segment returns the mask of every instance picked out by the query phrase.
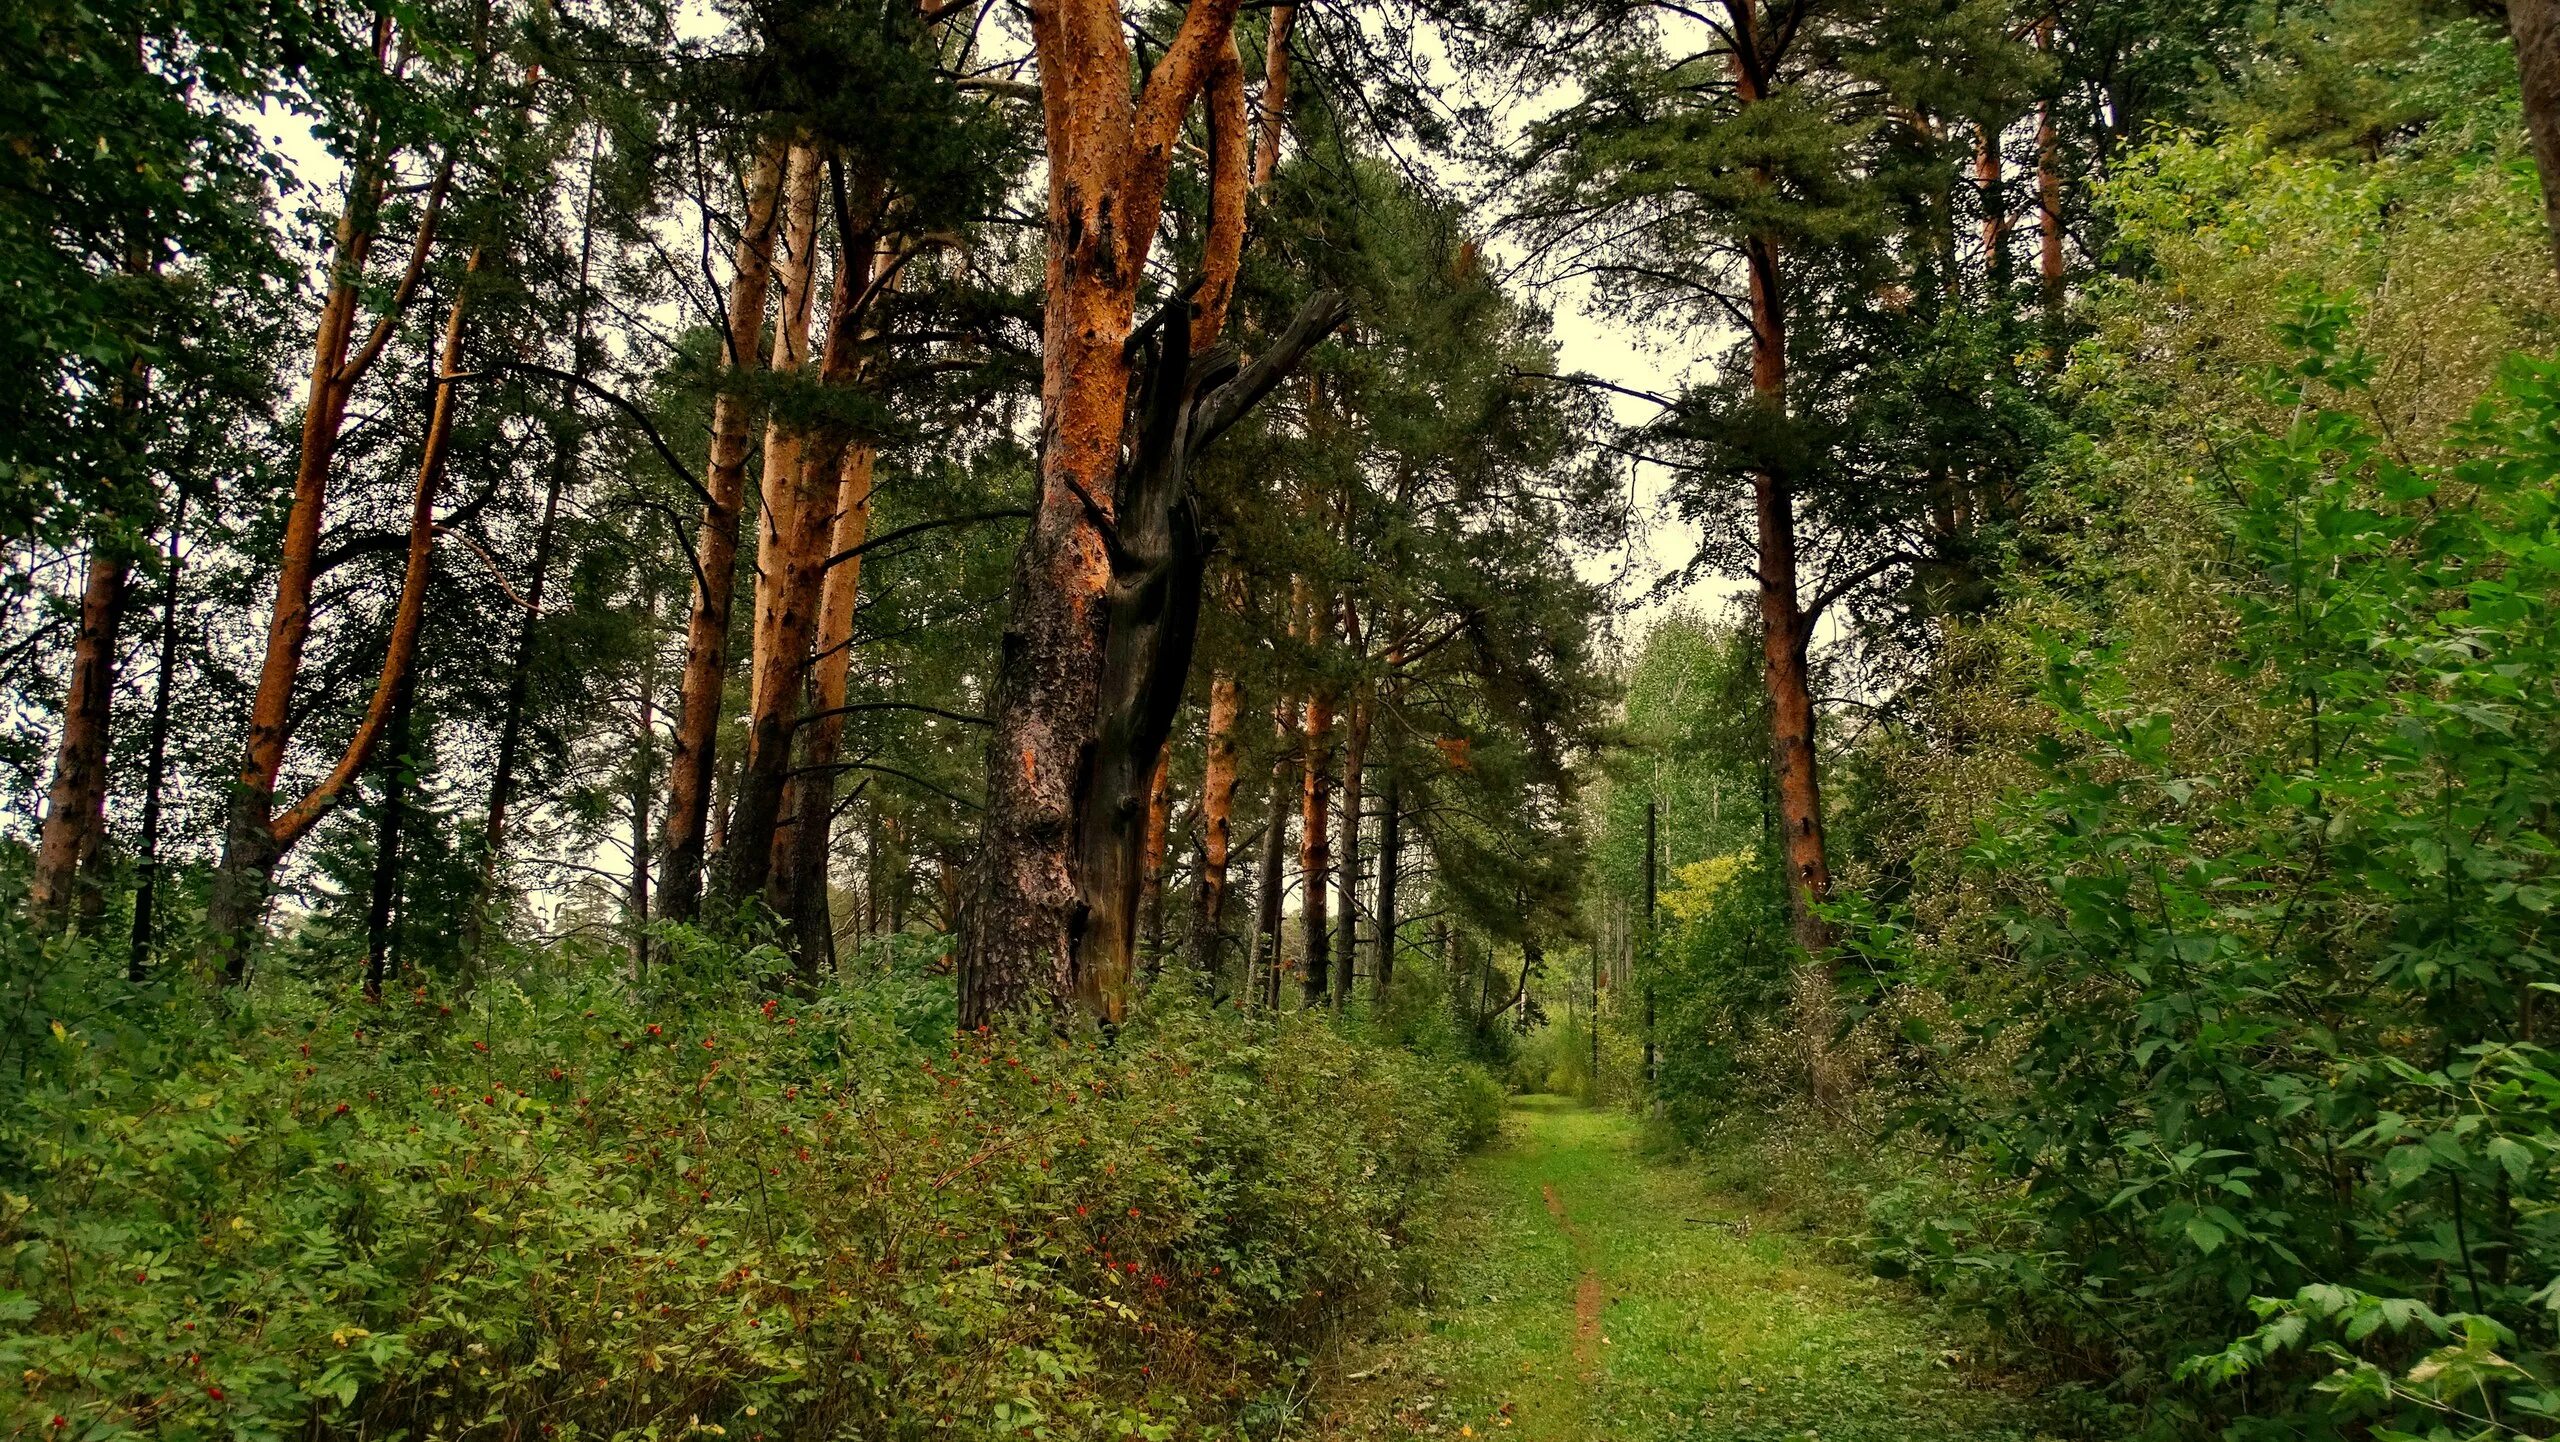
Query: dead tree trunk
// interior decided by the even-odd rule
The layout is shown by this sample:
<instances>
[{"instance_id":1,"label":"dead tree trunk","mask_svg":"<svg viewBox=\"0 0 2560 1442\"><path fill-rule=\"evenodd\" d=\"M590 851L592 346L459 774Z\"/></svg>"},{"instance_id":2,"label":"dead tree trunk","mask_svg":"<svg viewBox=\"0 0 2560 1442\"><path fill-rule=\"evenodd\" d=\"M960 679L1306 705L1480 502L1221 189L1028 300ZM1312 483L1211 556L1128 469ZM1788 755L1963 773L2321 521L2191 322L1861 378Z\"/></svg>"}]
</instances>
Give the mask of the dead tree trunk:
<instances>
[{"instance_id":1,"label":"dead tree trunk","mask_svg":"<svg viewBox=\"0 0 2560 1442\"><path fill-rule=\"evenodd\" d=\"M686 923L698 917L713 797L719 722L728 667L728 649L752 400L733 383L714 399L704 510L694 551L699 567L688 627L686 656L679 686L678 720L671 747L659 893L662 914ZM775 140L761 148L748 176L748 199L727 300L723 371L733 379L759 366L780 196L783 144Z\"/></svg>"}]
</instances>

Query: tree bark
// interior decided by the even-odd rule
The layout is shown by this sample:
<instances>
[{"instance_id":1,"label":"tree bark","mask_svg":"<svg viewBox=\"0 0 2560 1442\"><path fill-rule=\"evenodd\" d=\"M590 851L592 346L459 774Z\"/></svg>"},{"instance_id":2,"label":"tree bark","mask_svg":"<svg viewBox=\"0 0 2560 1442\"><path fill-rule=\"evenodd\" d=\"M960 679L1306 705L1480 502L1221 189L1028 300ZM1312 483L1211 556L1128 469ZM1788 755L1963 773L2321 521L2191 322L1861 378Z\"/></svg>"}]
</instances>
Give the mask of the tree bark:
<instances>
[{"instance_id":1,"label":"tree bark","mask_svg":"<svg viewBox=\"0 0 2560 1442\"><path fill-rule=\"evenodd\" d=\"M1148 791L1142 855L1139 908L1152 937L1150 966L1160 960L1165 863L1170 833L1171 798L1169 769L1172 749L1161 746Z\"/></svg>"},{"instance_id":2,"label":"tree bark","mask_svg":"<svg viewBox=\"0 0 2560 1442\"><path fill-rule=\"evenodd\" d=\"M862 562L857 554L828 571L824 580L817 639L812 718L803 724L801 770L791 783L792 823L776 840L776 864L783 869L781 892L792 900L797 955L803 980L814 980L816 967L832 952L833 924L826 891L835 792L833 767L847 719L841 710L847 696ZM877 450L865 441L844 448L830 554L840 555L861 545L868 536ZM789 847L787 867L780 848Z\"/></svg>"},{"instance_id":3,"label":"tree bark","mask_svg":"<svg viewBox=\"0 0 2560 1442\"><path fill-rule=\"evenodd\" d=\"M746 757L738 779L723 857L723 890L735 902L765 897L792 759L792 735L804 695L818 619L827 540L833 533L840 482L830 456L812 454L806 427L795 418L776 417L766 428L758 544ZM779 375L805 368L816 275L813 258L820 159L813 146L794 147L786 190L785 250L776 270L783 287L771 369ZM840 274L838 290L863 284Z\"/></svg>"},{"instance_id":4,"label":"tree bark","mask_svg":"<svg viewBox=\"0 0 2560 1442\"><path fill-rule=\"evenodd\" d=\"M705 487L708 492L694 552L700 566L688 626L686 657L679 685L678 722L671 745L659 895L663 915L687 923L698 917L714 786L719 720L727 678L729 637L752 399L733 379L759 365L780 197L783 144L774 140L760 150L748 176L748 200L727 301L724 370L734 381L715 397Z\"/></svg>"},{"instance_id":5,"label":"tree bark","mask_svg":"<svg viewBox=\"0 0 2560 1442\"><path fill-rule=\"evenodd\" d=\"M1320 689L1308 700L1304 736L1300 868L1304 883L1302 901L1305 1002L1311 1007L1328 1001L1331 979L1331 938L1327 882L1331 875L1330 801L1332 780L1328 773L1332 750L1334 698Z\"/></svg>"},{"instance_id":6,"label":"tree bark","mask_svg":"<svg viewBox=\"0 0 2560 1442\"><path fill-rule=\"evenodd\" d=\"M1758 576L1763 629L1764 682L1770 706L1771 760L1776 775L1793 935L1802 955L1794 987L1797 1034L1808 1061L1808 1078L1816 1101L1828 1101L1838 1090L1829 1054L1833 982L1825 955L1833 938L1815 909L1830 893L1819 778L1816 725L1808 662L1812 623L1800 597L1792 479L1781 467L1770 466L1753 474ZM1751 319L1751 372L1755 399L1777 427L1788 422L1786 309L1779 245L1774 237L1758 232L1744 239ZM1758 30L1745 27L1735 59L1738 94L1746 106L1763 102L1772 58L1760 54Z\"/></svg>"},{"instance_id":7,"label":"tree bark","mask_svg":"<svg viewBox=\"0 0 2560 1442\"><path fill-rule=\"evenodd\" d=\"M1290 74L1287 44L1293 31L1297 5L1286 0L1273 7L1269 18L1265 51L1265 77L1258 105L1252 169L1252 186L1258 192L1266 188L1276 171L1281 140L1286 122L1286 103Z\"/></svg>"},{"instance_id":8,"label":"tree bark","mask_svg":"<svg viewBox=\"0 0 2560 1442\"><path fill-rule=\"evenodd\" d=\"M1365 796L1364 775L1371 712L1364 702L1354 701L1348 717L1341 776L1341 826L1337 900L1337 939L1333 950L1338 962L1334 983L1334 1003L1338 1009L1348 1005L1354 989L1358 951L1358 893L1362 875L1360 846Z\"/></svg>"},{"instance_id":9,"label":"tree bark","mask_svg":"<svg viewBox=\"0 0 2560 1442\"><path fill-rule=\"evenodd\" d=\"M626 893L626 912L631 931L631 952L635 982L645 975L650 958L649 932L651 901L652 832L650 810L655 789L656 707L660 655L654 641L657 599L651 593L644 607L643 621L653 640L643 657L639 674L634 743L634 770L631 794L631 870Z\"/></svg>"},{"instance_id":10,"label":"tree bark","mask_svg":"<svg viewBox=\"0 0 2560 1442\"><path fill-rule=\"evenodd\" d=\"M87 565L70 682L64 705L61 734L29 894L29 913L39 927L49 930L59 925L69 909L79 875L95 854L103 827L109 737L120 627L128 588L130 560L110 537L101 536L92 543Z\"/></svg>"},{"instance_id":11,"label":"tree bark","mask_svg":"<svg viewBox=\"0 0 2560 1442\"><path fill-rule=\"evenodd\" d=\"M208 901L207 940L226 977L236 982L246 978L249 932L264 908L274 869L284 854L332 810L368 759L415 657L432 556L434 512L453 423L464 321L483 252L475 247L447 319L412 506L403 579L384 662L365 715L331 771L282 816L274 813L274 788L284 760L294 688L309 627L327 472L353 382L390 332L381 327L354 360L345 360L352 323L354 274L343 266L323 318L292 508L288 515L276 599L241 772L234 788L224 847ZM432 236L432 207L412 254L411 277L421 270ZM443 175L430 201L441 201ZM342 227L341 256L349 252Z\"/></svg>"},{"instance_id":12,"label":"tree bark","mask_svg":"<svg viewBox=\"0 0 2560 1442\"><path fill-rule=\"evenodd\" d=\"M2560 265L2560 0L2507 0L2508 19L2519 66L2523 112L2542 185L2548 235L2556 263Z\"/></svg>"},{"instance_id":13,"label":"tree bark","mask_svg":"<svg viewBox=\"0 0 2560 1442\"><path fill-rule=\"evenodd\" d=\"M989 743L988 801L976 883L961 933L961 1021L971 1027L1046 999L1111 1016L1120 1005L1108 967L1080 976L1077 960L1092 902L1078 868L1080 803L1096 738L1112 568L1105 530L1115 526L1121 444L1127 425L1135 306L1183 118L1229 47L1239 0L1191 0L1166 50L1133 99L1128 44L1119 0L1056 0L1031 12L1048 152L1048 235L1043 347L1041 479L1036 514L1017 563Z\"/></svg>"},{"instance_id":14,"label":"tree bark","mask_svg":"<svg viewBox=\"0 0 2560 1442\"><path fill-rule=\"evenodd\" d=\"M1213 976L1224 963L1234 800L1238 779L1237 745L1234 730L1241 705L1234 676L1222 670L1212 675L1209 692L1201 805L1201 864L1194 895L1192 932L1189 941L1192 965Z\"/></svg>"},{"instance_id":15,"label":"tree bark","mask_svg":"<svg viewBox=\"0 0 2560 1442\"><path fill-rule=\"evenodd\" d=\"M1996 295L2006 290L2010 271L2007 242L2010 220L2007 208L2005 169L1998 130L1990 121L1978 123L1975 165L1979 199L1982 212L1980 230L1988 289Z\"/></svg>"},{"instance_id":16,"label":"tree bark","mask_svg":"<svg viewBox=\"0 0 2560 1442\"><path fill-rule=\"evenodd\" d=\"M1282 961L1282 938L1286 842L1292 795L1292 765L1298 750L1297 702L1284 697L1275 708L1277 740L1273 755L1271 781L1261 855L1256 925L1248 972L1259 976L1262 1004L1277 1009Z\"/></svg>"},{"instance_id":17,"label":"tree bark","mask_svg":"<svg viewBox=\"0 0 2560 1442\"><path fill-rule=\"evenodd\" d=\"M1401 868L1401 800L1397 773L1390 764L1381 803L1377 914L1372 994L1378 1007L1385 1006L1392 992L1394 966L1397 959L1398 897Z\"/></svg>"},{"instance_id":18,"label":"tree bark","mask_svg":"<svg viewBox=\"0 0 2560 1442\"><path fill-rule=\"evenodd\" d=\"M166 549L157 664L147 754L140 845L140 864L128 958L128 980L137 985L145 980L157 947L157 904L162 876L160 852L163 801L167 768L167 747L175 689L183 529L188 495L181 489L173 509Z\"/></svg>"}]
</instances>

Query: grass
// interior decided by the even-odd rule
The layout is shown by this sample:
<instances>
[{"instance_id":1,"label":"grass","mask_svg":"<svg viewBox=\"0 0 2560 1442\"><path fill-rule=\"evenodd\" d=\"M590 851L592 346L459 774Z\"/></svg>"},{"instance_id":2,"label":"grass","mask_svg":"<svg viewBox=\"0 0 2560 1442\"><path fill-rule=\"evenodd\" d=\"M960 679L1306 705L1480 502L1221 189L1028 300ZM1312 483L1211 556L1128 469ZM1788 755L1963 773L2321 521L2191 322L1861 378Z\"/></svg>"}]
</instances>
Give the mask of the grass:
<instances>
[{"instance_id":1,"label":"grass","mask_svg":"<svg viewBox=\"0 0 2560 1442\"><path fill-rule=\"evenodd\" d=\"M2023 1442L2040 1437L2033 1400L1966 1367L1949 1330L1910 1294L1822 1259L1817 1242L1764 1229L1688 1171L1643 1158L1630 1118L1541 1096L1514 1103L1500 1143L1464 1167L1440 1225L1434 1294L1402 1335L1356 1365L1331 1426L1338 1438L1490 1437L1615 1442Z\"/></svg>"}]
</instances>

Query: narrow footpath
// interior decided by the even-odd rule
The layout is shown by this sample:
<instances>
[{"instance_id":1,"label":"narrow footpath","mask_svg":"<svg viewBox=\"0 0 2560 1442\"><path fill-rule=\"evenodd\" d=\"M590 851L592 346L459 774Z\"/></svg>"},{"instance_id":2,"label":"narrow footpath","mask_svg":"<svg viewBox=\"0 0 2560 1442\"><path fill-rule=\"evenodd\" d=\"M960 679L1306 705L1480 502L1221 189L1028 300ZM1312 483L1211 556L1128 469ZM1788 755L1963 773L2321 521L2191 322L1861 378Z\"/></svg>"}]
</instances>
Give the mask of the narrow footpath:
<instances>
[{"instance_id":1,"label":"narrow footpath","mask_svg":"<svg viewBox=\"0 0 2560 1442\"><path fill-rule=\"evenodd\" d=\"M1439 1230L1432 1305L1407 1318L1402 1334L1354 1357L1314 1432L1336 1438L1458 1437L1603 1442L2029 1442L2040 1437L2032 1399L1970 1369L1944 1326L1906 1293L1820 1258L1816 1243L1763 1229L1684 1170L1643 1158L1631 1119L1547 1096L1515 1102L1500 1142L1461 1171Z\"/></svg>"}]
</instances>

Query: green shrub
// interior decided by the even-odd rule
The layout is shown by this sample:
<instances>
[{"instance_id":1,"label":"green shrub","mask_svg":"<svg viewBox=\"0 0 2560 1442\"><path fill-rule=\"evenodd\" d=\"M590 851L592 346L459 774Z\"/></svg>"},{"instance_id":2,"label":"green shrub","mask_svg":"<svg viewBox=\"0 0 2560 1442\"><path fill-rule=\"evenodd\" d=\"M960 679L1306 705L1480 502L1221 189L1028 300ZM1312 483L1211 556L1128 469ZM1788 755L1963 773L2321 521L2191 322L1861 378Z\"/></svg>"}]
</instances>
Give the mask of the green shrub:
<instances>
[{"instance_id":1,"label":"green shrub","mask_svg":"<svg viewBox=\"0 0 2560 1442\"><path fill-rule=\"evenodd\" d=\"M0 1123L2 1363L20 1379L0 1431L53 1438L374 1435L849 1437L1163 1437L1211 1432L1274 1379L1313 1335L1373 1310L1404 1280L1407 1232L1463 1140L1483 1129L1483 1079L1351 1040L1324 1022L1246 1020L1162 999L1114 1040L924 1030L898 978L788 1000L705 984L638 997L602 967L546 983L487 983L466 999L413 990L379 1004L265 988L245 996L181 990L45 1029Z\"/></svg>"},{"instance_id":2,"label":"green shrub","mask_svg":"<svg viewBox=\"0 0 2560 1442\"><path fill-rule=\"evenodd\" d=\"M2184 1380L2158 1400L2163 1435L2547 1437L2560 1413L2560 1334L2552 1305L2560 1255L2560 1072L2540 1040L2555 976L2552 915L2560 896L2560 501L2560 364L2519 358L2458 434L2448 462L2413 461L2366 417L2367 356L2345 344L2345 309L2313 298L2288 331L2301 357L2263 382L2297 417L2285 431L2234 447L2214 483L2227 494L2237 655L2249 747L2219 756L2185 741L2185 717L2129 688L2103 637L2056 641L2045 695L2055 729L2034 751L2043 785L2020 797L1972 857L1978 876L2033 879L2004 921L2018 988L1973 1010L1957 1052L2002 1063L1940 1096L1926 1120L1989 1173L1982 1197L1910 1196L1881 1208L1892 1260L2114 1360L2137 1391ZM1961 979L1929 970L1893 927L1874 928L1864 950L1879 970L1955 995Z\"/></svg>"}]
</instances>

